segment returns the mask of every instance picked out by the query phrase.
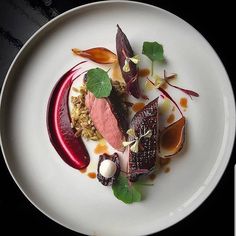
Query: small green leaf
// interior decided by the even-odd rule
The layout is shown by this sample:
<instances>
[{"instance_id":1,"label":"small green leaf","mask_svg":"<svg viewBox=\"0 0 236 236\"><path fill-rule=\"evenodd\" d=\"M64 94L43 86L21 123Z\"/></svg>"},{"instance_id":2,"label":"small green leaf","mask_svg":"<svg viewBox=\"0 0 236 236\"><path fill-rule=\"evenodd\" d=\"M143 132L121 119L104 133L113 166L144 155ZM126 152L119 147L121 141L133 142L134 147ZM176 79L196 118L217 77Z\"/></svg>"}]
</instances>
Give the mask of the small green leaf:
<instances>
[{"instance_id":1,"label":"small green leaf","mask_svg":"<svg viewBox=\"0 0 236 236\"><path fill-rule=\"evenodd\" d=\"M96 98L108 97L109 96L112 89L112 87L110 79L107 73L107 72L100 68L96 68L94 69L90 69L87 73L87 81L86 86L89 91L93 93Z\"/></svg>"},{"instance_id":2,"label":"small green leaf","mask_svg":"<svg viewBox=\"0 0 236 236\"><path fill-rule=\"evenodd\" d=\"M160 44L156 42L144 42L143 45L142 53L148 57L152 62L155 61L163 61L164 59L164 53L163 46Z\"/></svg>"},{"instance_id":3,"label":"small green leaf","mask_svg":"<svg viewBox=\"0 0 236 236\"><path fill-rule=\"evenodd\" d=\"M112 186L113 192L116 197L117 198L127 204L134 203L132 202L137 202L141 201L141 195L140 191L136 188L134 184L132 185L129 184L128 181L127 177L124 176L120 174L117 180Z\"/></svg>"}]
</instances>

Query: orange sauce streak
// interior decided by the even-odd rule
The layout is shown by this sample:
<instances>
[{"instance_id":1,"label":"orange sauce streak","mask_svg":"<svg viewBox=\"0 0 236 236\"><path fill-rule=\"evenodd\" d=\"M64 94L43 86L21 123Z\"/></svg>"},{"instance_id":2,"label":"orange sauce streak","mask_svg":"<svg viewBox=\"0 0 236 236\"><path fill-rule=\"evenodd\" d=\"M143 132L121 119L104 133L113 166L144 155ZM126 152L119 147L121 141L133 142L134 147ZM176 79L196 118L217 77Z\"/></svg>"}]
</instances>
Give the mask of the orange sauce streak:
<instances>
[{"instance_id":1,"label":"orange sauce streak","mask_svg":"<svg viewBox=\"0 0 236 236\"><path fill-rule=\"evenodd\" d=\"M132 109L134 112L138 112L144 108L145 104L140 102L141 103L137 103L133 104Z\"/></svg>"},{"instance_id":2,"label":"orange sauce streak","mask_svg":"<svg viewBox=\"0 0 236 236\"><path fill-rule=\"evenodd\" d=\"M169 124L173 123L174 119L175 121L175 116L172 112L167 119L167 123L169 123Z\"/></svg>"},{"instance_id":3,"label":"orange sauce streak","mask_svg":"<svg viewBox=\"0 0 236 236\"><path fill-rule=\"evenodd\" d=\"M180 99L180 103L181 107L186 108L187 108L187 104L188 102L187 98L184 98L184 97Z\"/></svg>"},{"instance_id":4,"label":"orange sauce streak","mask_svg":"<svg viewBox=\"0 0 236 236\"><path fill-rule=\"evenodd\" d=\"M141 77L145 77L149 75L150 74L150 70L146 68L142 68L144 69L139 69L138 75Z\"/></svg>"},{"instance_id":5,"label":"orange sauce streak","mask_svg":"<svg viewBox=\"0 0 236 236\"><path fill-rule=\"evenodd\" d=\"M87 170L87 168L82 169L78 170L82 173L85 173Z\"/></svg>"},{"instance_id":6,"label":"orange sauce streak","mask_svg":"<svg viewBox=\"0 0 236 236\"><path fill-rule=\"evenodd\" d=\"M90 172L86 175L89 175L87 176L93 179L95 179L97 175L96 174L95 172Z\"/></svg>"},{"instance_id":7,"label":"orange sauce streak","mask_svg":"<svg viewBox=\"0 0 236 236\"><path fill-rule=\"evenodd\" d=\"M96 146L94 150L94 153L97 154L102 154L106 153L109 154L108 151L108 147L105 141L103 140L99 141L99 142Z\"/></svg>"}]
</instances>

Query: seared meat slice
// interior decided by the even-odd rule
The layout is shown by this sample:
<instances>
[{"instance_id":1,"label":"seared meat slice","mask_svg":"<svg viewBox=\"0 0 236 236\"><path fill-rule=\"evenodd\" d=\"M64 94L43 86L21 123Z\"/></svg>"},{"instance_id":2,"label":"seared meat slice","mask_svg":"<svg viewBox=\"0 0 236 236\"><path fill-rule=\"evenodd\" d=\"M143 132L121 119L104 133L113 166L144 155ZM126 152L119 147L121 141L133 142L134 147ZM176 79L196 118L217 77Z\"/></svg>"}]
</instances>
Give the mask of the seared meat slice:
<instances>
[{"instance_id":1,"label":"seared meat slice","mask_svg":"<svg viewBox=\"0 0 236 236\"><path fill-rule=\"evenodd\" d=\"M125 133L128 128L127 113L123 107L121 102L114 89L112 89L111 95L107 98L96 98L90 91L86 96L85 103L90 112L90 116L96 128L104 138L111 146L117 150L121 151L125 150L122 144L125 138Z\"/></svg>"},{"instance_id":2,"label":"seared meat slice","mask_svg":"<svg viewBox=\"0 0 236 236\"><path fill-rule=\"evenodd\" d=\"M151 137L141 137L139 144L139 149L137 153L133 152L129 149L129 160L128 165L129 179L133 182L137 181L138 177L144 173L146 174L151 172L154 168L158 157L159 145L159 131L158 110L158 98L155 99L148 104L142 110L135 114L130 124L130 128L134 129L136 137L140 137L144 134L150 129L152 133ZM129 137L129 141L133 141L133 137Z\"/></svg>"}]
</instances>

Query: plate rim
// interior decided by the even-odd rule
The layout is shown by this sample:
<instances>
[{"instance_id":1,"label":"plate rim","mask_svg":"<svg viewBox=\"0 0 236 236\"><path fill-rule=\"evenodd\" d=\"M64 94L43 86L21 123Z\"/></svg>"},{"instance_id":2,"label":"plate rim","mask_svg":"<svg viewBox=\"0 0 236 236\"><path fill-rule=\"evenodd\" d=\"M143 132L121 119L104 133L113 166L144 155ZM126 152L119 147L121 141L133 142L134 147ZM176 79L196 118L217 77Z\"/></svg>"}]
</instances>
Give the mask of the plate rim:
<instances>
[{"instance_id":1,"label":"plate rim","mask_svg":"<svg viewBox=\"0 0 236 236\"><path fill-rule=\"evenodd\" d=\"M34 42L48 27L52 27L61 19L68 15L72 14L77 11L83 10L83 8L89 8L97 5L116 4L138 5L155 9L178 18L186 24L193 30L198 33L201 38L207 43L207 45L211 50L216 58L220 63L222 65L222 69L226 76L225 80L225 86L229 92L229 104L231 103L232 107L230 120L235 121L235 99L232 85L227 72L223 63L218 55L215 50L204 36L193 26L185 20L181 18L175 14L171 12L156 6L146 3L135 1L115 0L110 1L98 1L82 5L71 9L64 12L51 20L42 26L27 40L23 46L16 55L9 68L7 72L1 89L0 100L0 115L2 111L2 103L4 95L5 88L11 74L18 61L22 59L21 58L26 49L30 47ZM220 174L216 175L214 174L208 185L208 188L206 189L194 200L194 204L184 210L181 215L169 222L164 224L153 232L147 232L150 234L161 231L170 227L181 221L195 211L211 194L218 184L222 177L230 161L234 145L235 139L236 127L236 123L233 121L233 126L227 135L227 140L231 142L224 151L223 157L219 162L223 165L216 167ZM31 199L23 189L21 185L17 180L10 167L4 150L2 139L2 129L0 125L0 145L4 161L11 176L18 187L31 204L51 220L66 228L75 232L80 232L71 228L62 222L53 218L42 209L38 207L36 203ZM0 118L0 123L3 121Z\"/></svg>"}]
</instances>

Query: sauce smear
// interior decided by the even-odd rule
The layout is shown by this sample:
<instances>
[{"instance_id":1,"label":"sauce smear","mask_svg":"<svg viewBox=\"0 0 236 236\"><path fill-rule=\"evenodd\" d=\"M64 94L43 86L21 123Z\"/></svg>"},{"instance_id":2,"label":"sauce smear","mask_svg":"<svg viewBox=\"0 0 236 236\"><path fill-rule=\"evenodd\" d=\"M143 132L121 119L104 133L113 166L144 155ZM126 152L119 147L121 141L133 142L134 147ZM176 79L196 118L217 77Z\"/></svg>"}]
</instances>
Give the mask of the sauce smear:
<instances>
[{"instance_id":1,"label":"sauce smear","mask_svg":"<svg viewBox=\"0 0 236 236\"><path fill-rule=\"evenodd\" d=\"M163 156L170 156L175 154L179 152L182 149L184 141L185 120L185 119L183 116L182 118L181 118L169 126L164 129L161 133L160 138L160 150Z\"/></svg>"},{"instance_id":2,"label":"sauce smear","mask_svg":"<svg viewBox=\"0 0 236 236\"><path fill-rule=\"evenodd\" d=\"M78 77L79 66L86 62L84 61L78 64L71 69L62 76L54 87L52 91L48 102L47 113L47 127L50 140L52 144L62 159L69 165L74 168L78 169L82 169L87 167L90 161L89 155L85 145L82 139L75 137L75 133L71 127L71 120L69 115L68 98L70 89L74 79Z\"/></svg>"},{"instance_id":3,"label":"sauce smear","mask_svg":"<svg viewBox=\"0 0 236 236\"><path fill-rule=\"evenodd\" d=\"M170 163L171 159L172 158L160 158L160 165L163 166L164 166Z\"/></svg>"},{"instance_id":4,"label":"sauce smear","mask_svg":"<svg viewBox=\"0 0 236 236\"><path fill-rule=\"evenodd\" d=\"M188 102L187 98L184 98L184 97L180 99L180 103L181 107L186 108L187 108L187 104Z\"/></svg>"},{"instance_id":5,"label":"sauce smear","mask_svg":"<svg viewBox=\"0 0 236 236\"><path fill-rule=\"evenodd\" d=\"M149 75L150 74L150 70L147 68L142 68L144 69L139 69L138 75L141 77L145 77Z\"/></svg>"},{"instance_id":6,"label":"sauce smear","mask_svg":"<svg viewBox=\"0 0 236 236\"><path fill-rule=\"evenodd\" d=\"M108 147L104 139L101 139L97 145L94 150L94 153L98 155L99 154L105 154L103 153L109 154L108 151Z\"/></svg>"},{"instance_id":7,"label":"sauce smear","mask_svg":"<svg viewBox=\"0 0 236 236\"><path fill-rule=\"evenodd\" d=\"M82 173L86 173L87 169L88 168L85 168L78 170Z\"/></svg>"},{"instance_id":8,"label":"sauce smear","mask_svg":"<svg viewBox=\"0 0 236 236\"><path fill-rule=\"evenodd\" d=\"M170 172L170 167L166 167L164 170L165 174L166 173Z\"/></svg>"},{"instance_id":9,"label":"sauce smear","mask_svg":"<svg viewBox=\"0 0 236 236\"><path fill-rule=\"evenodd\" d=\"M175 116L172 112L167 119L167 123L169 123L169 124L173 123L174 119L175 121Z\"/></svg>"},{"instance_id":10,"label":"sauce smear","mask_svg":"<svg viewBox=\"0 0 236 236\"><path fill-rule=\"evenodd\" d=\"M156 174L153 173L148 176L151 181L152 179L152 181L156 178Z\"/></svg>"},{"instance_id":11,"label":"sauce smear","mask_svg":"<svg viewBox=\"0 0 236 236\"><path fill-rule=\"evenodd\" d=\"M89 175L87 176L93 179L97 178L96 177L96 173L94 172L90 172L86 175Z\"/></svg>"},{"instance_id":12,"label":"sauce smear","mask_svg":"<svg viewBox=\"0 0 236 236\"><path fill-rule=\"evenodd\" d=\"M145 106L145 104L141 102L139 103L137 103L133 104L132 109L134 112L138 112L144 108Z\"/></svg>"}]
</instances>

